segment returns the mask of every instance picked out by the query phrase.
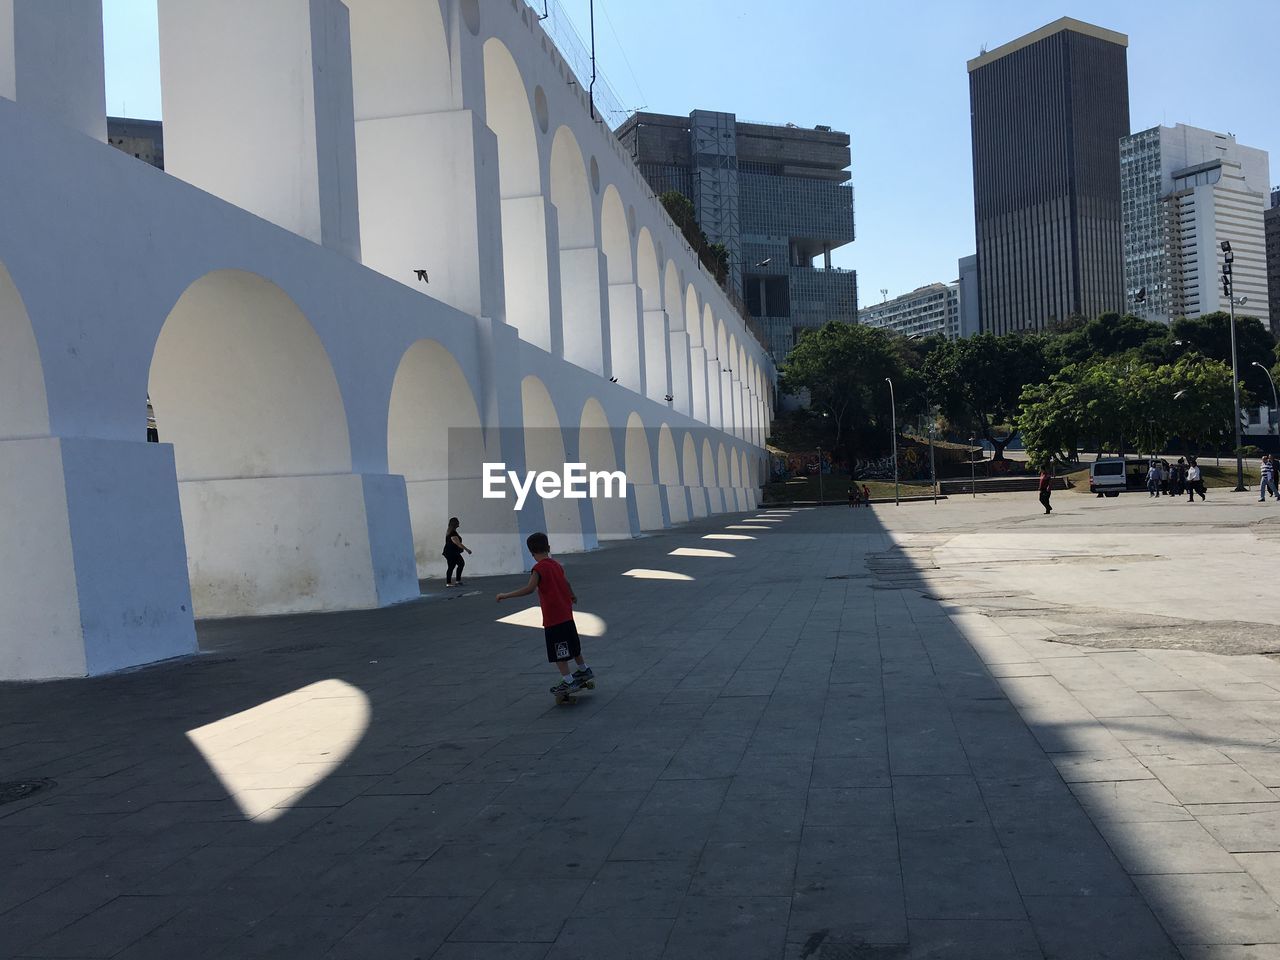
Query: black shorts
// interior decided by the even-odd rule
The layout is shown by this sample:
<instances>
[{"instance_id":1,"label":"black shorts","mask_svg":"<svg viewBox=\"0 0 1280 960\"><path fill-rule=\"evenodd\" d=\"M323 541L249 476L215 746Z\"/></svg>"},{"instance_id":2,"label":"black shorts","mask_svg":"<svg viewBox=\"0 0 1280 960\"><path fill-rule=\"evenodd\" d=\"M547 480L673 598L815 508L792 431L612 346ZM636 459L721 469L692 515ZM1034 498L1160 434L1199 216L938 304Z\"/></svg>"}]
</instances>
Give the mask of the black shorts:
<instances>
[{"instance_id":1,"label":"black shorts","mask_svg":"<svg viewBox=\"0 0 1280 960\"><path fill-rule=\"evenodd\" d=\"M570 620L544 628L547 656L549 662L561 662L576 658L581 655L580 641L574 620Z\"/></svg>"}]
</instances>

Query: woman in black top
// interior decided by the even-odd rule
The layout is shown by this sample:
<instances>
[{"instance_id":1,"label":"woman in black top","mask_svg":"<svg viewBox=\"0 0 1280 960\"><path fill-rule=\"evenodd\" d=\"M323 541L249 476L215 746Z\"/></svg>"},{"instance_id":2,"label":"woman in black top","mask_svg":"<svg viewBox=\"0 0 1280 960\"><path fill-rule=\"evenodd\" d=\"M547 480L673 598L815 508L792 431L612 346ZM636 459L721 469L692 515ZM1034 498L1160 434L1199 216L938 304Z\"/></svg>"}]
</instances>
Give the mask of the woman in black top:
<instances>
[{"instance_id":1,"label":"woman in black top","mask_svg":"<svg viewBox=\"0 0 1280 960\"><path fill-rule=\"evenodd\" d=\"M446 587L454 586L454 571L456 567L456 585L462 586L462 573L465 563L463 555L464 551L468 554L473 553L462 541L458 531L460 520L456 517L451 517L449 522L442 554L446 559L448 565L446 577Z\"/></svg>"}]
</instances>

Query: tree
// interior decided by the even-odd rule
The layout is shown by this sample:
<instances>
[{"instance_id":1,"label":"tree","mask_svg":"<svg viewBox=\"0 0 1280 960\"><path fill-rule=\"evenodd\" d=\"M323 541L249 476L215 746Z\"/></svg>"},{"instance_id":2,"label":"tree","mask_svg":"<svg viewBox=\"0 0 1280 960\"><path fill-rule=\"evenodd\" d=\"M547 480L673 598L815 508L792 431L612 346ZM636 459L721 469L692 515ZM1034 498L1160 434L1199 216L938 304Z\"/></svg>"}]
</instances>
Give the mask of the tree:
<instances>
[{"instance_id":1,"label":"tree","mask_svg":"<svg viewBox=\"0 0 1280 960\"><path fill-rule=\"evenodd\" d=\"M699 224L694 203L678 190L669 190L660 195L659 199L669 215L704 264L722 287L727 283L729 269L728 249L723 242L712 243Z\"/></svg>"},{"instance_id":2,"label":"tree","mask_svg":"<svg viewBox=\"0 0 1280 960\"><path fill-rule=\"evenodd\" d=\"M890 422L889 390L884 378L892 377L896 387L906 387L905 394L898 394L899 404L914 400L914 384L908 384L902 357L902 339L887 331L862 325L831 321L823 327L804 333L788 356L783 368L783 391L794 393L802 389L808 391L811 407L825 414L831 422L835 447L844 450L851 463L856 459L857 434L860 427L874 425L876 434L883 436Z\"/></svg>"},{"instance_id":3,"label":"tree","mask_svg":"<svg viewBox=\"0 0 1280 960\"><path fill-rule=\"evenodd\" d=\"M1008 334L999 336L988 333L950 342L932 351L925 361L923 373L935 399L950 422L976 431L993 446L995 460L1002 460L1005 447L1017 436L1015 419L1024 385L1043 382L1049 369L1046 354L1047 338L1041 335Z\"/></svg>"},{"instance_id":4,"label":"tree","mask_svg":"<svg viewBox=\"0 0 1280 960\"><path fill-rule=\"evenodd\" d=\"M1151 343L1162 343L1168 340L1169 330L1166 325L1112 312L1102 314L1053 339L1051 350L1063 365L1119 356L1141 350Z\"/></svg>"},{"instance_id":5,"label":"tree","mask_svg":"<svg viewBox=\"0 0 1280 960\"><path fill-rule=\"evenodd\" d=\"M1081 439L1095 438L1100 449L1116 449L1122 453L1131 442L1139 452L1153 453L1165 449L1172 438L1178 436L1190 447L1208 442L1221 442L1229 426L1232 406L1229 370L1222 364L1199 356L1183 358L1174 364L1153 365L1122 357L1069 365L1042 384L1030 384L1023 390L1018 422L1030 457L1037 462L1072 459Z\"/></svg>"},{"instance_id":6,"label":"tree","mask_svg":"<svg viewBox=\"0 0 1280 960\"><path fill-rule=\"evenodd\" d=\"M1173 322L1170 331L1173 340L1182 342L1180 349L1185 356L1197 352L1210 359L1225 364L1229 369L1231 362L1230 314L1223 312L1216 312L1192 318L1182 318ZM1236 331L1238 370L1241 374L1250 369L1252 362L1256 361L1269 368L1276 362L1275 339L1257 318L1250 316L1236 316Z\"/></svg>"}]
</instances>

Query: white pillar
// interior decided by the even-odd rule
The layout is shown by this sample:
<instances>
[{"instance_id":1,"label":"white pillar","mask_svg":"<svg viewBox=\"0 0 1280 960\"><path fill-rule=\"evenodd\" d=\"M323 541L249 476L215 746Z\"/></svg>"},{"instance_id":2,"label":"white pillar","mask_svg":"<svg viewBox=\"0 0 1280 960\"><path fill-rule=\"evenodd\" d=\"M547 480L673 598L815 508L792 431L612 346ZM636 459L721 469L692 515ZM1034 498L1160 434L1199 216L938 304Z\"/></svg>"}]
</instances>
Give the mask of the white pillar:
<instances>
[{"instance_id":1,"label":"white pillar","mask_svg":"<svg viewBox=\"0 0 1280 960\"><path fill-rule=\"evenodd\" d=\"M560 262L554 206L540 194L501 200L501 215L503 235L503 273L506 285L505 298L506 321L517 329L522 339L562 358L564 349L562 331L558 322L552 322L561 315L560 283L551 281L552 277L559 277Z\"/></svg>"},{"instance_id":2,"label":"white pillar","mask_svg":"<svg viewBox=\"0 0 1280 960\"><path fill-rule=\"evenodd\" d=\"M166 171L295 233L358 260L360 248L349 16L342 0L219 0L215 4L184 0L159 0L159 16Z\"/></svg>"},{"instance_id":3,"label":"white pillar","mask_svg":"<svg viewBox=\"0 0 1280 960\"><path fill-rule=\"evenodd\" d=\"M690 349L687 334L683 331L673 331L670 335L671 392L674 408L688 416L696 416L693 393L694 389L690 367Z\"/></svg>"},{"instance_id":4,"label":"white pillar","mask_svg":"<svg viewBox=\"0 0 1280 960\"><path fill-rule=\"evenodd\" d=\"M20 103L24 108L66 125L100 141L106 141L106 122L102 0L0 0L0 96Z\"/></svg>"},{"instance_id":5,"label":"white pillar","mask_svg":"<svg viewBox=\"0 0 1280 960\"><path fill-rule=\"evenodd\" d=\"M0 515L0 621L0 680L29 680L94 675L196 652L196 642L172 447L161 443L46 438L0 441L0 490L8 507Z\"/></svg>"},{"instance_id":6,"label":"white pillar","mask_svg":"<svg viewBox=\"0 0 1280 960\"><path fill-rule=\"evenodd\" d=\"M559 251L560 269L561 335L564 359L582 368L604 376L610 365L610 342L608 323L607 265L603 255L595 245L579 248L564 248Z\"/></svg>"},{"instance_id":7,"label":"white pillar","mask_svg":"<svg viewBox=\"0 0 1280 960\"><path fill-rule=\"evenodd\" d=\"M414 287L470 315L505 319L501 213L502 207L498 192L497 138L472 109L358 120L356 126L359 178L361 244L365 264L405 284ZM428 272L425 285L416 277L417 269Z\"/></svg>"},{"instance_id":8,"label":"white pillar","mask_svg":"<svg viewBox=\"0 0 1280 960\"><path fill-rule=\"evenodd\" d=\"M641 293L637 284L631 282L609 283L608 290L610 345L610 374L618 379L623 386L638 394L643 394L643 365L640 334Z\"/></svg>"},{"instance_id":9,"label":"white pillar","mask_svg":"<svg viewBox=\"0 0 1280 960\"><path fill-rule=\"evenodd\" d=\"M696 420L709 425L707 378L709 370L709 362L706 355L706 350L701 347L691 347L689 351L690 363L690 374L692 409L690 415Z\"/></svg>"},{"instance_id":10,"label":"white pillar","mask_svg":"<svg viewBox=\"0 0 1280 960\"><path fill-rule=\"evenodd\" d=\"M665 403L665 398L671 391L671 374L668 353L668 345L670 341L668 315L664 309L644 310L642 323L645 377L645 395L656 402Z\"/></svg>"}]
</instances>

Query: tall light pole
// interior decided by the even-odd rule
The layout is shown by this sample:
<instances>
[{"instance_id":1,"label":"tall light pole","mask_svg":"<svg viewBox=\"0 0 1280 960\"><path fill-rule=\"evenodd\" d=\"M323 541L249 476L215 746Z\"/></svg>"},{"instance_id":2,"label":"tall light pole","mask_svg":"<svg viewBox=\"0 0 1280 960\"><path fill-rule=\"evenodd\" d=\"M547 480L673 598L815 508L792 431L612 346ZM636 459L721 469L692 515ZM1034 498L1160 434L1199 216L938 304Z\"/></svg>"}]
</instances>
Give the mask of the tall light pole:
<instances>
[{"instance_id":1,"label":"tall light pole","mask_svg":"<svg viewBox=\"0 0 1280 960\"><path fill-rule=\"evenodd\" d=\"M976 499L976 462L972 456L972 450L970 450L971 476L971 494L973 499ZM977 440L976 436L970 438L971 447L976 444Z\"/></svg>"},{"instance_id":2,"label":"tall light pole","mask_svg":"<svg viewBox=\"0 0 1280 960\"><path fill-rule=\"evenodd\" d=\"M895 490L895 505L900 505L899 472L896 439L896 407L892 378L886 377L885 381L889 386L891 397L891 416L892 448L894 468Z\"/></svg>"},{"instance_id":3,"label":"tall light pole","mask_svg":"<svg viewBox=\"0 0 1280 960\"><path fill-rule=\"evenodd\" d=\"M1253 361L1252 366L1257 367L1263 371L1269 382L1273 396L1273 406L1280 414L1280 401L1277 400L1277 393L1274 380L1269 370L1263 365L1257 361ZM1270 423L1269 426L1268 424L1270 433Z\"/></svg>"},{"instance_id":4,"label":"tall light pole","mask_svg":"<svg viewBox=\"0 0 1280 960\"><path fill-rule=\"evenodd\" d=\"M931 483L934 506L937 502L938 488L936 473L936 465L934 449L934 440L936 429L936 417L931 407L930 411L929 430Z\"/></svg>"},{"instance_id":5,"label":"tall light pole","mask_svg":"<svg viewBox=\"0 0 1280 960\"><path fill-rule=\"evenodd\" d=\"M1240 450L1242 446L1240 397L1238 373L1235 319L1235 309L1236 301L1233 294L1232 264L1234 259L1230 241L1224 240L1219 244L1224 256L1222 272L1223 291L1229 302L1230 320L1230 334L1234 412L1234 433L1236 450L1237 480L1236 492L1245 491L1243 460Z\"/></svg>"}]
</instances>

